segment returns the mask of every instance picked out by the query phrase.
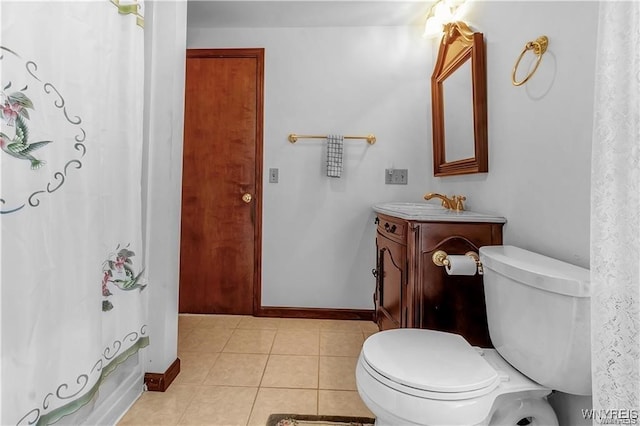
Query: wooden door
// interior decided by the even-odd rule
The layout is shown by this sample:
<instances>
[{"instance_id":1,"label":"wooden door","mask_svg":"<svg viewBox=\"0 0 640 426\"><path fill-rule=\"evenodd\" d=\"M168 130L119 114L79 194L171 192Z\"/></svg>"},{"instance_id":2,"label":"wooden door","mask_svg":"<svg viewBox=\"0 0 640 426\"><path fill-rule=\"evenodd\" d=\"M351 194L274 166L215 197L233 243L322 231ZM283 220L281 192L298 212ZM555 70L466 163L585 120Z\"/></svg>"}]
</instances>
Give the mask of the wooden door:
<instances>
[{"instance_id":1,"label":"wooden door","mask_svg":"<svg viewBox=\"0 0 640 426\"><path fill-rule=\"evenodd\" d=\"M183 313L210 313L253 314L260 306L261 213L263 85L264 49L191 49L187 51L186 72L182 205L180 286L179 311Z\"/></svg>"}]
</instances>

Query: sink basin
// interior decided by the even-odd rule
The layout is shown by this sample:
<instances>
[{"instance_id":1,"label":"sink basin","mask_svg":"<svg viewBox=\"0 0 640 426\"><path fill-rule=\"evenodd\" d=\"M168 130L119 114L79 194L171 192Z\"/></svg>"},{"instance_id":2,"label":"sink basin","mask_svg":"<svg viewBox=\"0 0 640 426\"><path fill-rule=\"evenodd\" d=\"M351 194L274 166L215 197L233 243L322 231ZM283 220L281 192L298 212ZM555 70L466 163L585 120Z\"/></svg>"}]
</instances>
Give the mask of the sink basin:
<instances>
[{"instance_id":1,"label":"sink basin","mask_svg":"<svg viewBox=\"0 0 640 426\"><path fill-rule=\"evenodd\" d=\"M387 203L377 204L385 207L386 208L403 210L410 211L421 211L442 210L446 210L440 203L414 202L389 202Z\"/></svg>"},{"instance_id":2,"label":"sink basin","mask_svg":"<svg viewBox=\"0 0 640 426\"><path fill-rule=\"evenodd\" d=\"M439 214L444 213L449 210L442 207L440 203L412 202L391 202L378 204L373 206L374 210L379 209L394 213L407 215L408 216L417 216Z\"/></svg>"},{"instance_id":3,"label":"sink basin","mask_svg":"<svg viewBox=\"0 0 640 426\"><path fill-rule=\"evenodd\" d=\"M407 220L444 222L482 222L505 223L506 219L497 215L468 211L455 211L444 208L439 202L432 203L424 202L388 202L373 205L373 210L379 213L401 218Z\"/></svg>"}]
</instances>

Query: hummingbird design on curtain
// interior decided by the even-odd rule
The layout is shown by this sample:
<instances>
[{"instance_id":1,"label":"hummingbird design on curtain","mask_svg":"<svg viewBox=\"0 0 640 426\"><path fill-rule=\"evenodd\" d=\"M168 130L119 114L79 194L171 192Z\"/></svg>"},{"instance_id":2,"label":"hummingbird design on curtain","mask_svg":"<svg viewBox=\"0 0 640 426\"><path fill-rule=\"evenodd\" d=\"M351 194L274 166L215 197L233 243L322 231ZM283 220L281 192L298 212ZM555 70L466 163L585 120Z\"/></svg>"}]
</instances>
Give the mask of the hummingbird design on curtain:
<instances>
[{"instance_id":1,"label":"hummingbird design on curtain","mask_svg":"<svg viewBox=\"0 0 640 426\"><path fill-rule=\"evenodd\" d=\"M144 269L137 274L134 271L132 258L136 254L131 250L129 250L129 244L122 248L118 245L116 251L110 254L108 258L103 264L103 277L101 285L102 290L102 294L105 298L102 303L102 311L106 312L111 310L114 306L108 298L113 295L109 288L109 282L120 290L127 291L138 289L142 291L147 285L142 277Z\"/></svg>"},{"instance_id":2,"label":"hummingbird design on curtain","mask_svg":"<svg viewBox=\"0 0 640 426\"><path fill-rule=\"evenodd\" d=\"M12 138L0 130L0 149L4 152L15 158L29 161L33 171L43 166L45 162L34 157L32 153L53 141L41 141L30 143L28 142L29 132L25 119L29 119L28 109L34 109L32 101L21 91L15 92L8 95L4 92L12 85L10 81L4 88L0 96L3 101L0 107L0 114L4 123L7 127L15 127L15 133Z\"/></svg>"}]
</instances>

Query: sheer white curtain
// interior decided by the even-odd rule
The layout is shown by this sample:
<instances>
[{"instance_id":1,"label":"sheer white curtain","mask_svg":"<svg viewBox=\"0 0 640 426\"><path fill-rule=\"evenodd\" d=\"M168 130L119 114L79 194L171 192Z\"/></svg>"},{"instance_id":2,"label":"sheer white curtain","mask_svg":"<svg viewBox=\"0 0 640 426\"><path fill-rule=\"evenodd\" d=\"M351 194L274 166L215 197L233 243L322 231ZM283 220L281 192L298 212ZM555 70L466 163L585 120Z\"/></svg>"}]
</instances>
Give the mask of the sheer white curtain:
<instances>
[{"instance_id":1,"label":"sheer white curtain","mask_svg":"<svg viewBox=\"0 0 640 426\"><path fill-rule=\"evenodd\" d=\"M139 349L148 345L146 286L143 270L141 192L144 55L141 0L24 2L1 1L0 93L0 214L2 261L0 276L2 312L1 336L2 408L0 424L49 424L63 418L62 424L84 422L101 401L122 391L117 385L128 382L142 390L142 369L135 360ZM132 374L122 374L125 362ZM114 386L102 386L115 377Z\"/></svg>"},{"instance_id":2,"label":"sheer white curtain","mask_svg":"<svg viewBox=\"0 0 640 426\"><path fill-rule=\"evenodd\" d=\"M596 74L594 129L592 167L591 237L592 307L592 363L593 405L595 410L637 410L640 405L640 2L604 1L600 5Z\"/></svg>"}]
</instances>

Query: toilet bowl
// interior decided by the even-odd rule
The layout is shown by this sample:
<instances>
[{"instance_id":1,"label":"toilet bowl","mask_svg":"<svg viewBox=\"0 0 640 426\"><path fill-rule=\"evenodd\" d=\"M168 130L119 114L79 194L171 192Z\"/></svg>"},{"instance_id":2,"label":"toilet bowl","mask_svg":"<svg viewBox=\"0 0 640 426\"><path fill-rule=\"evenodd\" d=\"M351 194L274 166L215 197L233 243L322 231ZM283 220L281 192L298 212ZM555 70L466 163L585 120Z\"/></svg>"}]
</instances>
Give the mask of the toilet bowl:
<instances>
[{"instance_id":1,"label":"toilet bowl","mask_svg":"<svg viewBox=\"0 0 640 426\"><path fill-rule=\"evenodd\" d=\"M493 349L481 349L472 347L459 335L429 330L409 329L400 329L380 332L368 338L364 345L357 364L356 379L359 393L364 402L375 415L377 425L503 425L514 425L523 418L536 419L532 424L551 426L558 424L553 411L543 398L552 391L536 383L520 373L509 364ZM503 418L489 423L499 406L495 403L499 397L501 406L511 404L520 408L507 413L497 413Z\"/></svg>"},{"instance_id":2,"label":"toilet bowl","mask_svg":"<svg viewBox=\"0 0 640 426\"><path fill-rule=\"evenodd\" d=\"M510 246L492 246L479 249L485 272L484 280L489 330L495 349L482 349L471 346L463 337L456 334L424 329L396 329L376 333L365 340L356 368L357 389L363 401L375 415L377 425L470 425L513 426L520 424L553 426L559 424L554 412L546 399L553 389L582 395L590 393L590 350L588 337L589 301L588 270Z\"/></svg>"}]
</instances>

